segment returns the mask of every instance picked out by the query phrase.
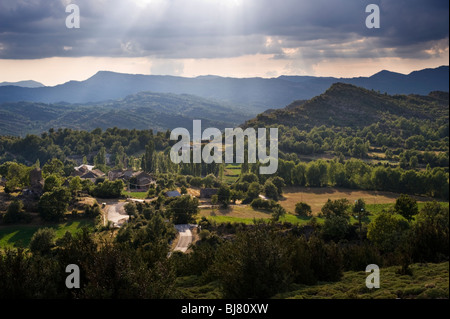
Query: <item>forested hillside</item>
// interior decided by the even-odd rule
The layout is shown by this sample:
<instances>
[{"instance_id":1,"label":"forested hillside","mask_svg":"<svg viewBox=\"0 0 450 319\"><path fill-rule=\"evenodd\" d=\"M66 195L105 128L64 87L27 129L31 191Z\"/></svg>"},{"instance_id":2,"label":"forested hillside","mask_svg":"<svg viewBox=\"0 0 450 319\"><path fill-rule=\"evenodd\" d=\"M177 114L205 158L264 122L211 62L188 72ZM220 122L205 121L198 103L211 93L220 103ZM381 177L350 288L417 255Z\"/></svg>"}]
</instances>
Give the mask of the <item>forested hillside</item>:
<instances>
[{"instance_id":1,"label":"forested hillside","mask_svg":"<svg viewBox=\"0 0 450 319\"><path fill-rule=\"evenodd\" d=\"M108 129L113 127L142 130L149 129L161 131L178 127L192 127L192 119L201 119L205 125L222 129L226 127L235 127L244 120L251 118L254 114L227 104L190 95L179 95L167 93L161 93L141 92L122 99L96 103L75 104L61 103L48 104L35 102L13 102L0 104L0 135L24 136L28 134L39 134L52 128L68 128L82 130L92 130L96 128Z\"/></svg>"},{"instance_id":2,"label":"forested hillside","mask_svg":"<svg viewBox=\"0 0 450 319\"><path fill-rule=\"evenodd\" d=\"M280 150L285 153L294 153L299 156L315 154L343 156L381 160L391 160L396 158L402 167L416 168L421 165L448 167L449 117L449 94L445 92L432 92L428 96L410 95L387 95L346 84L336 83L324 93L310 100L294 102L283 109L262 113L252 120L245 122L244 127L279 127Z\"/></svg>"}]
</instances>

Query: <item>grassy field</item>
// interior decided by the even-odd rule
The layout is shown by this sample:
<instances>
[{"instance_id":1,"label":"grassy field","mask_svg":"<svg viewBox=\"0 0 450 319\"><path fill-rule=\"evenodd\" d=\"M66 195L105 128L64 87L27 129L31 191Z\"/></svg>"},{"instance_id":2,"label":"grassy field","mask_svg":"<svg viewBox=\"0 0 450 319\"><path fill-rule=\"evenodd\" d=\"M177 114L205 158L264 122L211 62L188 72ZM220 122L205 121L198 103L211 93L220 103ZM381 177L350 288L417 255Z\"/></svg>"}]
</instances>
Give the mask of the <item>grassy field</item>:
<instances>
[{"instance_id":1,"label":"grassy field","mask_svg":"<svg viewBox=\"0 0 450 319\"><path fill-rule=\"evenodd\" d=\"M347 198L352 203L356 200L361 198L364 199L368 208L372 205L385 204L394 204L400 194L389 192L373 191L357 190L341 188L320 188L298 187L286 187L283 191L283 199L281 199L279 203L289 212L295 212L295 204L301 201L310 205L312 209L313 214L319 213L322 207L328 199L334 200L343 198ZM418 203L422 203L428 201L432 201L433 199L425 197L412 196L417 200Z\"/></svg>"},{"instance_id":2,"label":"grassy field","mask_svg":"<svg viewBox=\"0 0 450 319\"><path fill-rule=\"evenodd\" d=\"M241 164L228 164L225 166L224 173L224 182L228 183L229 184L236 182L240 175L241 169Z\"/></svg>"},{"instance_id":3,"label":"grassy field","mask_svg":"<svg viewBox=\"0 0 450 319\"><path fill-rule=\"evenodd\" d=\"M147 192L134 192L124 191L123 193L125 196L137 199L146 199L147 197Z\"/></svg>"},{"instance_id":4,"label":"grassy field","mask_svg":"<svg viewBox=\"0 0 450 319\"><path fill-rule=\"evenodd\" d=\"M217 223L236 223L253 224L255 219L268 219L272 218L271 213L259 210L255 210L250 206L231 206L227 209L221 209L215 208L213 211L211 208L201 209L198 217L198 221L203 216L208 218L208 220L213 221ZM311 217L301 217L291 214L286 214L284 217L280 218L280 221L285 222L289 222L293 224L304 224L310 221ZM316 218L319 223L323 222L323 218Z\"/></svg>"},{"instance_id":5,"label":"grassy field","mask_svg":"<svg viewBox=\"0 0 450 319\"><path fill-rule=\"evenodd\" d=\"M362 198L366 201L366 208L371 214L368 219L371 220L384 209L393 208L396 200L399 196L399 194L387 192L367 191L345 189L333 188L309 188L291 187L285 189L283 194L284 198L278 202L289 212L279 220L296 224L303 224L308 222L312 218L304 217L299 217L294 214L296 203L302 201L307 203L312 207L313 215L317 215L328 199L334 200L342 198L347 198L351 204L357 199ZM204 216L217 223L236 222L248 224L252 224L254 219L270 219L272 215L268 212L257 210L248 205L231 206L227 209L217 209L205 208L201 209L198 218ZM426 201L431 201L434 199L423 197L414 197L418 202L419 210L423 207ZM442 205L448 207L449 202L441 202ZM323 222L322 218L316 218L319 223ZM357 221L352 218L349 222L353 223Z\"/></svg>"},{"instance_id":6,"label":"grassy field","mask_svg":"<svg viewBox=\"0 0 450 319\"><path fill-rule=\"evenodd\" d=\"M77 220L69 221L62 223L57 224L41 225L20 225L2 226L0 229L0 248L4 248L21 247L25 248L28 247L32 237L35 232L40 228L46 227L53 228L56 233L56 238L61 238L68 231L73 234L81 230L81 228L85 226L90 227L94 227L94 221L91 219L81 219Z\"/></svg>"}]
</instances>

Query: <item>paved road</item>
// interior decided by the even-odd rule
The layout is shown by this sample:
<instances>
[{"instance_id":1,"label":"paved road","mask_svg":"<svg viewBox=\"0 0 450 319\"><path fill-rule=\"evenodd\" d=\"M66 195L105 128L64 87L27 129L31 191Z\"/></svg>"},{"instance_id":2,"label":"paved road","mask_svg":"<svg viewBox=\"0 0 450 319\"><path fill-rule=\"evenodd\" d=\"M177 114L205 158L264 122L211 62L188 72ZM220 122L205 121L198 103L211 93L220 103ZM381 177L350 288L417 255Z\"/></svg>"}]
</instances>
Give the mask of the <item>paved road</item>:
<instances>
[{"instance_id":1,"label":"paved road","mask_svg":"<svg viewBox=\"0 0 450 319\"><path fill-rule=\"evenodd\" d=\"M175 225L175 227L179 233L179 238L176 246L173 251L177 251L186 252L189 246L192 242L193 238L191 230L192 227L194 227L193 225L185 224L181 224L179 225Z\"/></svg>"},{"instance_id":2,"label":"paved road","mask_svg":"<svg viewBox=\"0 0 450 319\"><path fill-rule=\"evenodd\" d=\"M106 206L106 213L108 221L110 221L116 226L121 226L126 223L129 217L126 213L124 208L125 202L109 202ZM176 230L179 232L179 236L177 244L173 251L186 252L189 246L193 240L193 235L191 230L197 225L185 224L180 224L175 226Z\"/></svg>"},{"instance_id":3,"label":"paved road","mask_svg":"<svg viewBox=\"0 0 450 319\"><path fill-rule=\"evenodd\" d=\"M114 226L121 226L129 219L129 215L127 215L124 208L125 202L117 202L115 203L107 204L106 209L107 207L107 219L112 222Z\"/></svg>"}]
</instances>

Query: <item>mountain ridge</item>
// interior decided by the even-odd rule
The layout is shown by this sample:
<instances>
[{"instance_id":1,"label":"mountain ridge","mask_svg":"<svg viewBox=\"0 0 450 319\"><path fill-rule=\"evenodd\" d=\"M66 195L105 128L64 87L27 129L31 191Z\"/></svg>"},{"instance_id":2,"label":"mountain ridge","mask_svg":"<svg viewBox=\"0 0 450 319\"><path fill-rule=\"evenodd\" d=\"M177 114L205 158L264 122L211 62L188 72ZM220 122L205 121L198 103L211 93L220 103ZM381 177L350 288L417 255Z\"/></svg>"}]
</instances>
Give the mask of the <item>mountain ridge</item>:
<instances>
[{"instance_id":1,"label":"mountain ridge","mask_svg":"<svg viewBox=\"0 0 450 319\"><path fill-rule=\"evenodd\" d=\"M26 81L8 82L0 82L0 87L3 86L14 86L28 88L33 88L44 87L46 86L41 83L33 80L24 80Z\"/></svg>"},{"instance_id":2,"label":"mountain ridge","mask_svg":"<svg viewBox=\"0 0 450 319\"><path fill-rule=\"evenodd\" d=\"M334 83L342 82L390 94L418 94L425 95L433 91L448 91L449 81L449 66L442 66L437 68L414 71L407 75L388 71L381 71L370 77L346 78L299 76L281 76L277 78L232 78L213 76L205 76L193 78L158 75L150 75L119 73L108 71L100 71L84 81L71 81L51 87L32 88L10 87L0 87L0 102L15 102L24 101L50 103L66 102L71 103L92 103L123 98L129 95L144 91L180 94L190 94L219 102L225 102L257 114L271 108L281 108L296 100L307 100L321 94Z\"/></svg>"},{"instance_id":3,"label":"mountain ridge","mask_svg":"<svg viewBox=\"0 0 450 319\"><path fill-rule=\"evenodd\" d=\"M308 127L326 125L326 126L357 127L361 128L379 121L382 121L384 117L391 115L397 115L407 118L416 118L434 120L444 117L448 118L449 92L432 91L426 96L416 94L404 95L392 95L382 94L375 91L355 86L351 84L338 82L334 84L323 93L307 101L301 100L292 102L284 108L265 112L257 115L254 119L244 122L243 127L263 127L273 125L282 125L303 129Z\"/></svg>"}]
</instances>

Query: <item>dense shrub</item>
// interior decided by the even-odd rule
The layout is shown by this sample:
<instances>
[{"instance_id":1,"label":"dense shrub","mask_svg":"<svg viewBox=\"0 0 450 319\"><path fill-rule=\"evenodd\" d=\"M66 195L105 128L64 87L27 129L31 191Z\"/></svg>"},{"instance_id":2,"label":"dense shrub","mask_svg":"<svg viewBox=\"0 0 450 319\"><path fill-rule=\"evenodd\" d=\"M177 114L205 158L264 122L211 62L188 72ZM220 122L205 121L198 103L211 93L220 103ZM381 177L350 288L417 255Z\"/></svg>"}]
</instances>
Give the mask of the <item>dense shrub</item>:
<instances>
[{"instance_id":1,"label":"dense shrub","mask_svg":"<svg viewBox=\"0 0 450 319\"><path fill-rule=\"evenodd\" d=\"M93 196L101 198L119 198L121 197L124 186L124 185L123 181L119 179L113 182L107 180L96 185L92 188L91 193Z\"/></svg>"},{"instance_id":2,"label":"dense shrub","mask_svg":"<svg viewBox=\"0 0 450 319\"><path fill-rule=\"evenodd\" d=\"M22 201L16 199L12 202L10 204L6 212L3 217L3 219L4 223L8 224L22 222L28 222L31 218L31 216L23 210L24 206Z\"/></svg>"},{"instance_id":3,"label":"dense shrub","mask_svg":"<svg viewBox=\"0 0 450 319\"><path fill-rule=\"evenodd\" d=\"M295 213L300 216L310 216L312 212L311 206L306 203L302 202L298 202L295 206Z\"/></svg>"},{"instance_id":4,"label":"dense shrub","mask_svg":"<svg viewBox=\"0 0 450 319\"><path fill-rule=\"evenodd\" d=\"M30 248L31 252L41 254L48 254L53 246L54 246L55 238L56 235L54 229L50 228L39 228L33 235L30 242Z\"/></svg>"},{"instance_id":5,"label":"dense shrub","mask_svg":"<svg viewBox=\"0 0 450 319\"><path fill-rule=\"evenodd\" d=\"M64 215L67 209L70 198L70 193L67 188L63 187L55 187L52 192L47 192L42 195L39 201L38 206L38 210L42 218L46 221L56 221L61 219Z\"/></svg>"}]
</instances>

